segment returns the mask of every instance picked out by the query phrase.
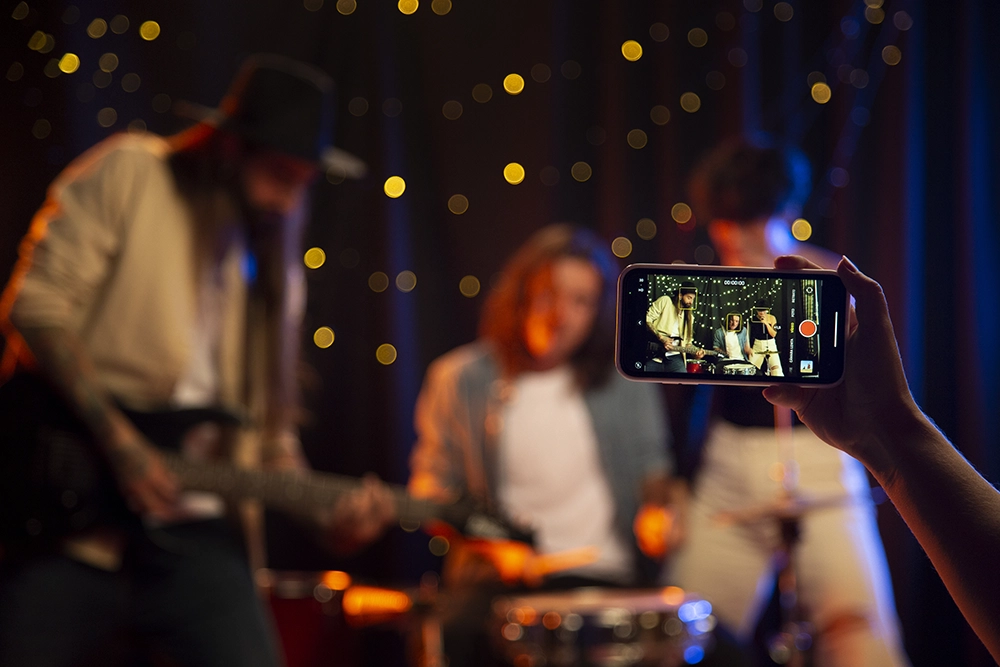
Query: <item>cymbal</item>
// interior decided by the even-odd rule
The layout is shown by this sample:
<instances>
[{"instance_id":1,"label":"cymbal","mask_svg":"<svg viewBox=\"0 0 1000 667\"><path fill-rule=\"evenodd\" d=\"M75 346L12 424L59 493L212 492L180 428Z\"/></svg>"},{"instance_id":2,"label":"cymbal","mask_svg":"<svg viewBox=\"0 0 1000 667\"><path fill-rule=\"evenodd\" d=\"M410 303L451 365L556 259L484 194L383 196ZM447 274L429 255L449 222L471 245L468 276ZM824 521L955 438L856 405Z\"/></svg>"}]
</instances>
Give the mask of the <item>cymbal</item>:
<instances>
[{"instance_id":1,"label":"cymbal","mask_svg":"<svg viewBox=\"0 0 1000 667\"><path fill-rule=\"evenodd\" d=\"M712 515L713 520L724 525L741 525L774 519L798 519L811 512L850 504L855 501L848 494L834 494L823 496L790 495L779 497L773 501L753 506L720 511Z\"/></svg>"}]
</instances>

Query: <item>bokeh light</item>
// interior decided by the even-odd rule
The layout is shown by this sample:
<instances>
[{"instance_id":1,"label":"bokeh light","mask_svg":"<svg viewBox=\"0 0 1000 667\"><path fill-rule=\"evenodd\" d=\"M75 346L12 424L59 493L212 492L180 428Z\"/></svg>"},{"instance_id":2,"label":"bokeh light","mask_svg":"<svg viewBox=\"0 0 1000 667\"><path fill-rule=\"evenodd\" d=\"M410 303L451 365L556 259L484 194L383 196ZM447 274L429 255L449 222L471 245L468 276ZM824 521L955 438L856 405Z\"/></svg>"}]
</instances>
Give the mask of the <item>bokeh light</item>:
<instances>
[{"instance_id":1,"label":"bokeh light","mask_svg":"<svg viewBox=\"0 0 1000 667\"><path fill-rule=\"evenodd\" d=\"M383 113L388 117L395 117L401 114L403 109L402 102L396 98L387 98L382 104Z\"/></svg>"},{"instance_id":2,"label":"bokeh light","mask_svg":"<svg viewBox=\"0 0 1000 667\"><path fill-rule=\"evenodd\" d=\"M591 178L592 174L592 169L588 163L583 161L578 161L571 166L571 175L573 179L579 182L585 182Z\"/></svg>"},{"instance_id":3,"label":"bokeh light","mask_svg":"<svg viewBox=\"0 0 1000 667\"><path fill-rule=\"evenodd\" d=\"M136 91L140 86L141 80L137 73L128 73L122 79L121 84L124 91L131 93Z\"/></svg>"},{"instance_id":4,"label":"bokeh light","mask_svg":"<svg viewBox=\"0 0 1000 667\"><path fill-rule=\"evenodd\" d=\"M92 76L92 82L96 88L103 89L109 86L113 79L111 74L102 70L96 70Z\"/></svg>"},{"instance_id":5,"label":"bokeh light","mask_svg":"<svg viewBox=\"0 0 1000 667\"><path fill-rule=\"evenodd\" d=\"M337 11L342 15L351 15L357 8L356 0L337 0L336 7Z\"/></svg>"},{"instance_id":6,"label":"bokeh light","mask_svg":"<svg viewBox=\"0 0 1000 667\"><path fill-rule=\"evenodd\" d=\"M307 11L316 12L322 9L324 4L324 0L303 0L304 7Z\"/></svg>"},{"instance_id":7,"label":"bokeh light","mask_svg":"<svg viewBox=\"0 0 1000 667\"><path fill-rule=\"evenodd\" d=\"M15 8L11 15L14 20L22 20L28 16L29 12L29 7L26 2L21 1Z\"/></svg>"},{"instance_id":8,"label":"bokeh light","mask_svg":"<svg viewBox=\"0 0 1000 667\"><path fill-rule=\"evenodd\" d=\"M670 111L666 106L660 105L655 105L650 112L650 117L653 123L663 126L670 122L671 115Z\"/></svg>"},{"instance_id":9,"label":"bokeh light","mask_svg":"<svg viewBox=\"0 0 1000 667\"><path fill-rule=\"evenodd\" d=\"M637 61L642 57L643 51L642 46L636 40L627 40L622 44L621 51L626 60L633 62Z\"/></svg>"},{"instance_id":10,"label":"bokeh light","mask_svg":"<svg viewBox=\"0 0 1000 667\"><path fill-rule=\"evenodd\" d=\"M687 38L690 45L696 48L700 48L706 46L708 42L708 36L706 31L700 28L693 28L688 33Z\"/></svg>"},{"instance_id":11,"label":"bokeh light","mask_svg":"<svg viewBox=\"0 0 1000 667\"><path fill-rule=\"evenodd\" d=\"M384 182L384 191L387 196L391 198L398 198L405 192L406 184L403 178L398 176L391 176Z\"/></svg>"},{"instance_id":12,"label":"bokeh light","mask_svg":"<svg viewBox=\"0 0 1000 667\"><path fill-rule=\"evenodd\" d=\"M80 59L75 53L65 53L59 61L58 65L60 70L64 73L71 74L77 71L80 66Z\"/></svg>"},{"instance_id":13,"label":"bokeh light","mask_svg":"<svg viewBox=\"0 0 1000 667\"><path fill-rule=\"evenodd\" d=\"M533 80L538 83L546 83L551 77L551 69L545 64L540 63L532 66L530 73Z\"/></svg>"},{"instance_id":14,"label":"bokeh light","mask_svg":"<svg viewBox=\"0 0 1000 667\"><path fill-rule=\"evenodd\" d=\"M450 548L449 540L442 536L434 536L429 540L428 547L430 551L433 555L441 557L447 554Z\"/></svg>"},{"instance_id":15,"label":"bokeh light","mask_svg":"<svg viewBox=\"0 0 1000 667\"><path fill-rule=\"evenodd\" d=\"M45 119L37 119L33 125L32 130L33 136L39 140L47 138L51 132L51 125L49 121Z\"/></svg>"},{"instance_id":16,"label":"bokeh light","mask_svg":"<svg viewBox=\"0 0 1000 667\"><path fill-rule=\"evenodd\" d=\"M632 242L626 237L619 236L612 241L611 248L612 251L615 256L621 258L626 258L632 253Z\"/></svg>"},{"instance_id":17,"label":"bokeh light","mask_svg":"<svg viewBox=\"0 0 1000 667\"><path fill-rule=\"evenodd\" d=\"M683 110L689 113L695 113L700 109L701 105L700 97L696 93L690 92L686 92L680 96L680 105Z\"/></svg>"},{"instance_id":18,"label":"bokeh light","mask_svg":"<svg viewBox=\"0 0 1000 667\"><path fill-rule=\"evenodd\" d=\"M364 98L359 96L351 99L348 105L348 110L353 116L360 117L367 113L369 106L369 102Z\"/></svg>"},{"instance_id":19,"label":"bokeh light","mask_svg":"<svg viewBox=\"0 0 1000 667\"><path fill-rule=\"evenodd\" d=\"M561 65L560 70L561 74L568 80L576 80L582 73L582 67L576 60L567 60Z\"/></svg>"},{"instance_id":20,"label":"bokeh light","mask_svg":"<svg viewBox=\"0 0 1000 667\"><path fill-rule=\"evenodd\" d=\"M874 25L879 25L885 20L885 11L879 7L872 7L870 6L865 8L865 17L868 22Z\"/></svg>"},{"instance_id":21,"label":"bokeh light","mask_svg":"<svg viewBox=\"0 0 1000 667\"><path fill-rule=\"evenodd\" d=\"M99 66L101 70L110 73L115 71L120 63L117 55L113 53L104 53L99 60Z\"/></svg>"},{"instance_id":22,"label":"bokeh light","mask_svg":"<svg viewBox=\"0 0 1000 667\"><path fill-rule=\"evenodd\" d=\"M450 197L448 201L448 208L450 212L456 215L462 215L468 210L469 204L468 198L461 194L455 194Z\"/></svg>"},{"instance_id":23,"label":"bokeh light","mask_svg":"<svg viewBox=\"0 0 1000 667\"><path fill-rule=\"evenodd\" d=\"M384 292L389 286L389 278L387 274L381 271L373 272L369 277L368 284L370 289L375 292L378 293Z\"/></svg>"},{"instance_id":24,"label":"bokeh light","mask_svg":"<svg viewBox=\"0 0 1000 667\"><path fill-rule=\"evenodd\" d=\"M811 96L814 101L820 104L825 104L829 102L832 96L832 92L830 86L824 82L817 82L811 86Z\"/></svg>"},{"instance_id":25,"label":"bokeh light","mask_svg":"<svg viewBox=\"0 0 1000 667\"><path fill-rule=\"evenodd\" d=\"M324 265L326 258L326 253L322 248L316 247L312 247L305 252L304 257L304 262L305 266L311 269L317 269Z\"/></svg>"},{"instance_id":26,"label":"bokeh light","mask_svg":"<svg viewBox=\"0 0 1000 667\"><path fill-rule=\"evenodd\" d=\"M812 236L812 226L808 221L802 218L799 218L794 221L791 228L792 235L799 241L806 241Z\"/></svg>"},{"instance_id":27,"label":"bokeh light","mask_svg":"<svg viewBox=\"0 0 1000 667\"><path fill-rule=\"evenodd\" d=\"M24 67L20 62L14 61L7 70L6 76L7 80L13 82L20 80L24 73Z\"/></svg>"},{"instance_id":28,"label":"bokeh light","mask_svg":"<svg viewBox=\"0 0 1000 667\"><path fill-rule=\"evenodd\" d=\"M665 42L669 37L670 32L667 25L663 23L658 22L651 25L649 31L650 37L657 42Z\"/></svg>"},{"instance_id":29,"label":"bokeh light","mask_svg":"<svg viewBox=\"0 0 1000 667\"><path fill-rule=\"evenodd\" d=\"M376 358L379 363L383 365L390 365L396 361L397 357L397 350L392 344L384 343L377 348L376 353Z\"/></svg>"},{"instance_id":30,"label":"bokeh light","mask_svg":"<svg viewBox=\"0 0 1000 667\"><path fill-rule=\"evenodd\" d=\"M475 101L481 103L485 103L491 100L493 94L492 89L488 84L482 83L475 85L472 91L472 96Z\"/></svg>"},{"instance_id":31,"label":"bokeh light","mask_svg":"<svg viewBox=\"0 0 1000 667\"><path fill-rule=\"evenodd\" d=\"M330 347L334 343L335 337L334 331L329 327L324 326L317 328L313 335L313 342L318 348L325 349Z\"/></svg>"},{"instance_id":32,"label":"bokeh light","mask_svg":"<svg viewBox=\"0 0 1000 667\"><path fill-rule=\"evenodd\" d=\"M161 30L159 24L155 21L146 21L140 25L139 32L142 39L148 41L152 41L159 37Z\"/></svg>"},{"instance_id":33,"label":"bokeh light","mask_svg":"<svg viewBox=\"0 0 1000 667\"><path fill-rule=\"evenodd\" d=\"M114 17L110 23L110 28L113 33L118 34L124 34L128 29L130 24L129 20L126 16L119 14Z\"/></svg>"},{"instance_id":34,"label":"bokeh light","mask_svg":"<svg viewBox=\"0 0 1000 667\"><path fill-rule=\"evenodd\" d=\"M646 133L640 129L632 129L627 136L627 144L634 149L640 149L646 146L648 139Z\"/></svg>"},{"instance_id":35,"label":"bokeh light","mask_svg":"<svg viewBox=\"0 0 1000 667\"><path fill-rule=\"evenodd\" d=\"M671 208L671 216L674 221L681 225L688 223L692 217L692 211L689 205L683 202L679 202Z\"/></svg>"},{"instance_id":36,"label":"bokeh light","mask_svg":"<svg viewBox=\"0 0 1000 667\"><path fill-rule=\"evenodd\" d=\"M108 128L115 124L117 120L117 113L115 109L111 107L105 107L100 110L97 115L97 122L103 127Z\"/></svg>"},{"instance_id":37,"label":"bokeh light","mask_svg":"<svg viewBox=\"0 0 1000 667\"><path fill-rule=\"evenodd\" d=\"M395 283L398 290L405 293L411 292L416 286L417 282L417 278L414 272L409 270L404 270L397 275Z\"/></svg>"},{"instance_id":38,"label":"bokeh light","mask_svg":"<svg viewBox=\"0 0 1000 667\"><path fill-rule=\"evenodd\" d=\"M473 298L479 294L481 289L481 284L478 278L472 275L466 275L459 281L459 290L462 295L468 298Z\"/></svg>"},{"instance_id":39,"label":"bokeh light","mask_svg":"<svg viewBox=\"0 0 1000 667\"><path fill-rule=\"evenodd\" d=\"M46 34L41 31L35 31L29 39L28 44L28 48L34 51L40 51L46 45Z\"/></svg>"},{"instance_id":40,"label":"bokeh light","mask_svg":"<svg viewBox=\"0 0 1000 667\"><path fill-rule=\"evenodd\" d=\"M712 90L719 91L725 86L726 80L725 75L716 70L712 70L706 74L706 86Z\"/></svg>"},{"instance_id":41,"label":"bokeh light","mask_svg":"<svg viewBox=\"0 0 1000 667\"><path fill-rule=\"evenodd\" d=\"M788 22L794 17L794 10L791 4L787 2L777 2L773 9L774 16L781 22Z\"/></svg>"},{"instance_id":42,"label":"bokeh light","mask_svg":"<svg viewBox=\"0 0 1000 667\"><path fill-rule=\"evenodd\" d=\"M653 239L657 233L657 227L654 221L649 218L641 218L636 225L636 233L639 238L647 241Z\"/></svg>"},{"instance_id":43,"label":"bokeh light","mask_svg":"<svg viewBox=\"0 0 1000 667\"><path fill-rule=\"evenodd\" d=\"M143 119L135 119L129 123L127 127L128 132L136 134L144 133L147 129L147 125Z\"/></svg>"},{"instance_id":44,"label":"bokeh light","mask_svg":"<svg viewBox=\"0 0 1000 667\"><path fill-rule=\"evenodd\" d=\"M905 11L897 11L893 17L893 22L896 28L902 31L907 31L912 28L913 21L910 15Z\"/></svg>"},{"instance_id":45,"label":"bokeh light","mask_svg":"<svg viewBox=\"0 0 1000 667\"><path fill-rule=\"evenodd\" d=\"M442 113L445 118L449 120L457 120L463 113L463 107L461 103L455 100L448 100L442 107Z\"/></svg>"},{"instance_id":46,"label":"bokeh light","mask_svg":"<svg viewBox=\"0 0 1000 667\"><path fill-rule=\"evenodd\" d=\"M411 15L416 12L419 6L418 0L399 0L397 6L400 12L406 15Z\"/></svg>"},{"instance_id":47,"label":"bokeh light","mask_svg":"<svg viewBox=\"0 0 1000 667\"><path fill-rule=\"evenodd\" d=\"M108 28L106 21L100 18L95 18L88 26L86 31L89 37L97 39L105 35Z\"/></svg>"},{"instance_id":48,"label":"bokeh light","mask_svg":"<svg viewBox=\"0 0 1000 667\"><path fill-rule=\"evenodd\" d=\"M511 95L517 95L524 91L525 81L519 74L511 73L504 78L503 85L506 92Z\"/></svg>"},{"instance_id":49,"label":"bokeh light","mask_svg":"<svg viewBox=\"0 0 1000 667\"><path fill-rule=\"evenodd\" d=\"M446 15L452 10L452 4L451 0L432 0L431 7L432 11L437 15L442 16Z\"/></svg>"},{"instance_id":50,"label":"bokeh light","mask_svg":"<svg viewBox=\"0 0 1000 667\"><path fill-rule=\"evenodd\" d=\"M722 31L727 32L733 29L736 25L736 17L731 13L727 11L717 13L715 22L717 27Z\"/></svg>"},{"instance_id":51,"label":"bokeh light","mask_svg":"<svg viewBox=\"0 0 1000 667\"><path fill-rule=\"evenodd\" d=\"M516 162L511 162L504 167L503 174L505 180L512 185L520 184L524 179L525 175L525 171L522 165Z\"/></svg>"},{"instance_id":52,"label":"bokeh light","mask_svg":"<svg viewBox=\"0 0 1000 667\"><path fill-rule=\"evenodd\" d=\"M901 52L899 48L893 45L888 45L882 49L882 58L885 63L891 66L894 66L900 63L901 59Z\"/></svg>"},{"instance_id":53,"label":"bokeh light","mask_svg":"<svg viewBox=\"0 0 1000 667\"><path fill-rule=\"evenodd\" d=\"M62 73L59 67L59 59L51 58L46 64L42 72L49 78L56 78Z\"/></svg>"}]
</instances>

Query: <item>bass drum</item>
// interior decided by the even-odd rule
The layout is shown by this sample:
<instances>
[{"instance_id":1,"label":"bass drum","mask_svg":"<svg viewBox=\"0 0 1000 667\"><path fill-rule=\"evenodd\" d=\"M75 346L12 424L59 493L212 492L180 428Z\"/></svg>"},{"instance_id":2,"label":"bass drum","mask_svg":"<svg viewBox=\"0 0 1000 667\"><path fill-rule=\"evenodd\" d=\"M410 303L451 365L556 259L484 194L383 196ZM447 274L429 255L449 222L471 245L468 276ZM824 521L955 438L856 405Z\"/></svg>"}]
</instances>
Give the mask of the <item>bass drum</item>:
<instances>
[{"instance_id":1,"label":"bass drum","mask_svg":"<svg viewBox=\"0 0 1000 667\"><path fill-rule=\"evenodd\" d=\"M576 666L599 667L620 667L638 665L670 667L699 663L714 646L714 630L716 623L710 603L674 586L660 589L642 590L584 588L566 592L532 594L516 597L499 597L493 603L493 643L501 659L516 667L565 667Z\"/></svg>"}]
</instances>

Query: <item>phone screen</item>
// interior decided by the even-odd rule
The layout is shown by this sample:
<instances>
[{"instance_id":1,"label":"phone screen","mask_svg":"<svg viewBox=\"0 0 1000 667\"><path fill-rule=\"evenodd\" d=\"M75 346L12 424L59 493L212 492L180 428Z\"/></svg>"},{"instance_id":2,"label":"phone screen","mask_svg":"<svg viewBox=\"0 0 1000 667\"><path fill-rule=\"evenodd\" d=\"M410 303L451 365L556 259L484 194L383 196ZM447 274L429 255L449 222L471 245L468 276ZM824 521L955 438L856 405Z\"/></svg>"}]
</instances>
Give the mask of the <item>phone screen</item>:
<instances>
[{"instance_id":1,"label":"phone screen","mask_svg":"<svg viewBox=\"0 0 1000 667\"><path fill-rule=\"evenodd\" d=\"M848 305L848 292L835 272L816 270L786 271L732 267L645 264L628 266L619 278L616 366L628 379L679 383L832 385L840 381L844 370Z\"/></svg>"}]
</instances>

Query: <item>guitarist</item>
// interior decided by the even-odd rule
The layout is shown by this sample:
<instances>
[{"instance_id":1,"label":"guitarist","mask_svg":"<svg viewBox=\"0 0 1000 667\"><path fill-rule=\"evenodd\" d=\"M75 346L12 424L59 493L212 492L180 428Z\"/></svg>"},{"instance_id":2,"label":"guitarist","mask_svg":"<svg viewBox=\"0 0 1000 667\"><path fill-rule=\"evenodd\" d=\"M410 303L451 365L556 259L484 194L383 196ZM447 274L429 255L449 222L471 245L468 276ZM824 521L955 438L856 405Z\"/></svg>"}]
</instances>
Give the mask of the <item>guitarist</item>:
<instances>
[{"instance_id":1,"label":"guitarist","mask_svg":"<svg viewBox=\"0 0 1000 667\"><path fill-rule=\"evenodd\" d=\"M20 259L0 302L0 312L8 342L3 370L29 366L49 383L89 431L130 509L142 519L131 527L105 526L63 542L55 552L21 557L12 549L0 567L0 664L62 666L111 663L122 634L161 664L273 667L279 664L275 644L254 590L242 541L219 498L184 494L157 451L120 409L116 400L132 409L222 405L240 407L256 429L251 433L207 424L189 438L189 449L209 443L237 462L298 470L306 467L293 422L296 406L295 364L305 288L298 251L307 211L307 191L324 165L331 127L331 80L315 68L277 56L256 56L247 61L218 112L178 136L120 135L111 137L81 156L55 180L21 247ZM351 540L367 541L391 512L391 495L375 481L332 510L332 524L353 527ZM356 516L373 518L362 526Z\"/></svg>"},{"instance_id":2,"label":"guitarist","mask_svg":"<svg viewBox=\"0 0 1000 667\"><path fill-rule=\"evenodd\" d=\"M666 295L655 300L647 311L646 319L647 325L662 345L662 349L646 363L645 370L687 373L684 354L680 348L691 346L693 338L693 316L697 295L696 286L689 284L682 284L674 295ZM703 359L705 352L699 349L692 355L697 359Z\"/></svg>"}]
</instances>

